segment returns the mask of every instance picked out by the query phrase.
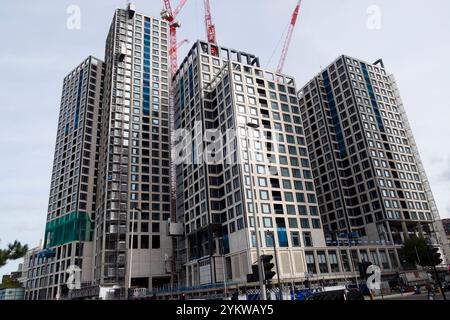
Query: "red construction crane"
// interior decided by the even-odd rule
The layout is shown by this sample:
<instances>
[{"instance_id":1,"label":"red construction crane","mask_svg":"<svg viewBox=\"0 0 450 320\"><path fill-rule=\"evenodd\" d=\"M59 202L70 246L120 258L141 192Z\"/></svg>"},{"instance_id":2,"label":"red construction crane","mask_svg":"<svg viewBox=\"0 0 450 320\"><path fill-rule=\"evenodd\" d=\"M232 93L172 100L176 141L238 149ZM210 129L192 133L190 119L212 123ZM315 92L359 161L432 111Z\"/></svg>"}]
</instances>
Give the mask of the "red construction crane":
<instances>
[{"instance_id":1,"label":"red construction crane","mask_svg":"<svg viewBox=\"0 0 450 320\"><path fill-rule=\"evenodd\" d=\"M170 49L169 49L171 64L171 71L173 76L176 72L178 67L177 54L178 49L185 41L180 44L177 43L177 29L181 26L176 20L177 15L178 15L185 4L186 4L187 0L181 0L177 7L172 11L170 0L164 0L164 4L165 8L161 13L161 18L169 22L170 28Z\"/></svg>"},{"instance_id":2,"label":"red construction crane","mask_svg":"<svg viewBox=\"0 0 450 320\"><path fill-rule=\"evenodd\" d=\"M217 55L218 51L216 45L217 47L216 31L215 26L212 21L212 17L210 4L209 0L204 0L205 14L205 24L207 37L207 41L212 45L211 48L211 54L213 55Z\"/></svg>"},{"instance_id":3,"label":"red construction crane","mask_svg":"<svg viewBox=\"0 0 450 320\"><path fill-rule=\"evenodd\" d=\"M281 73L283 70L284 65L290 45L293 33L294 30L296 25L299 13L302 0L299 0L297 5L292 16L286 40L283 49L280 61L277 69L277 73Z\"/></svg>"}]
</instances>

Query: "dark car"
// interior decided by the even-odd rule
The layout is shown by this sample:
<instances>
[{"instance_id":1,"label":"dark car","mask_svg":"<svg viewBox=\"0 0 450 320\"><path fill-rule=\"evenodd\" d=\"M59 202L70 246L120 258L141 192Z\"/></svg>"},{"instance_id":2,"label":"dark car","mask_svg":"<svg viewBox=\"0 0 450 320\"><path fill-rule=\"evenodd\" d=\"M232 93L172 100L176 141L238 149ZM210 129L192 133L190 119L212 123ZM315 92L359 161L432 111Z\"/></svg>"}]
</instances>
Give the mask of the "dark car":
<instances>
[{"instance_id":1,"label":"dark car","mask_svg":"<svg viewBox=\"0 0 450 320\"><path fill-rule=\"evenodd\" d=\"M360 290L356 289L351 289L347 290L339 290L322 292L316 293L310 296L307 300L314 301L343 301L348 300L350 301L365 300L363 295Z\"/></svg>"}]
</instances>

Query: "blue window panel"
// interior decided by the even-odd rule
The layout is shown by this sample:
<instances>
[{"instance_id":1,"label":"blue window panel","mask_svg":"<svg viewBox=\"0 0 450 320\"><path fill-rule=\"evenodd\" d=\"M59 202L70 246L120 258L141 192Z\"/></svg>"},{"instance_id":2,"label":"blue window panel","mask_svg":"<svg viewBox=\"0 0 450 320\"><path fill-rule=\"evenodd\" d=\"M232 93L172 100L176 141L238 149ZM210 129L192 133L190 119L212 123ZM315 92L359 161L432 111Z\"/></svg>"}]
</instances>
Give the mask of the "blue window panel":
<instances>
[{"instance_id":1,"label":"blue window panel","mask_svg":"<svg viewBox=\"0 0 450 320\"><path fill-rule=\"evenodd\" d=\"M185 102L184 87L184 82L182 77L179 82L180 99L180 109L183 110L185 106Z\"/></svg>"},{"instance_id":2,"label":"blue window panel","mask_svg":"<svg viewBox=\"0 0 450 320\"><path fill-rule=\"evenodd\" d=\"M145 20L144 28L145 32L144 37L144 55L143 78L142 87L143 97L143 104L142 106L143 110L143 114L148 116L150 113L150 55L151 50L150 41L150 20Z\"/></svg>"},{"instance_id":3,"label":"blue window panel","mask_svg":"<svg viewBox=\"0 0 450 320\"><path fill-rule=\"evenodd\" d=\"M289 247L287 234L285 222L283 218L277 218L276 220L277 228L277 232L279 244L279 247Z\"/></svg>"},{"instance_id":4,"label":"blue window panel","mask_svg":"<svg viewBox=\"0 0 450 320\"><path fill-rule=\"evenodd\" d=\"M83 72L80 72L80 74L78 84L77 100L75 113L74 120L74 128L75 130L78 129L79 118L81 99L81 95L83 79Z\"/></svg>"},{"instance_id":5,"label":"blue window panel","mask_svg":"<svg viewBox=\"0 0 450 320\"><path fill-rule=\"evenodd\" d=\"M69 125L69 123L67 123L65 127L65 135L67 135L68 134L70 130Z\"/></svg>"},{"instance_id":6,"label":"blue window panel","mask_svg":"<svg viewBox=\"0 0 450 320\"><path fill-rule=\"evenodd\" d=\"M371 83L369 75L366 64L365 63L361 63L364 76L366 84L368 89L371 102L376 118L377 124L380 130L380 131L385 132L385 130L381 115L379 109L378 103L377 103L372 84Z\"/></svg>"},{"instance_id":7,"label":"blue window panel","mask_svg":"<svg viewBox=\"0 0 450 320\"><path fill-rule=\"evenodd\" d=\"M335 131L338 144L339 151L342 158L346 157L347 153L342 128L340 122L339 115L336 106L336 104L332 90L329 76L328 71L324 71L322 75L323 77L323 81L325 88L327 99L328 104L330 109L330 113L332 117L333 124Z\"/></svg>"},{"instance_id":8,"label":"blue window panel","mask_svg":"<svg viewBox=\"0 0 450 320\"><path fill-rule=\"evenodd\" d=\"M194 88L193 71L192 66L190 66L188 70L189 83L189 87L190 97L191 99L194 95Z\"/></svg>"},{"instance_id":9,"label":"blue window panel","mask_svg":"<svg viewBox=\"0 0 450 320\"><path fill-rule=\"evenodd\" d=\"M224 254L226 254L230 252L229 242L229 238L228 234L225 234L223 237L223 248Z\"/></svg>"},{"instance_id":10,"label":"blue window panel","mask_svg":"<svg viewBox=\"0 0 450 320\"><path fill-rule=\"evenodd\" d=\"M150 107L150 103L148 101L144 101L143 104L143 109L144 115L148 115L147 116L149 115Z\"/></svg>"}]
</instances>

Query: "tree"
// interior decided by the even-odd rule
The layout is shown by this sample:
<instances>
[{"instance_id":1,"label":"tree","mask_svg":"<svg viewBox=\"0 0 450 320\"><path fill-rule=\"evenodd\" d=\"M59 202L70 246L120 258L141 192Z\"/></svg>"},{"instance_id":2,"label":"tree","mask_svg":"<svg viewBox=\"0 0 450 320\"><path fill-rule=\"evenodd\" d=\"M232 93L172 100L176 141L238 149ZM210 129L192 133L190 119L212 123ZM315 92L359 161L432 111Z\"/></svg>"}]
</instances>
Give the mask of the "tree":
<instances>
[{"instance_id":1,"label":"tree","mask_svg":"<svg viewBox=\"0 0 450 320\"><path fill-rule=\"evenodd\" d=\"M11 277L3 277L3 280L1 284L0 285L0 289L8 289L19 288L22 286L20 282L18 280L10 278Z\"/></svg>"},{"instance_id":2,"label":"tree","mask_svg":"<svg viewBox=\"0 0 450 320\"><path fill-rule=\"evenodd\" d=\"M418 265L424 267L433 267L440 264L442 262L437 255L433 254L434 247L430 246L424 238L415 236L405 240L403 247L403 252L406 260L413 265Z\"/></svg>"},{"instance_id":3,"label":"tree","mask_svg":"<svg viewBox=\"0 0 450 320\"><path fill-rule=\"evenodd\" d=\"M424 238L412 237L412 238L405 240L403 247L404 255L406 260L410 263L419 265L423 267L430 267L434 271L435 279L437 282L444 300L447 300L445 293L443 289L441 280L438 272L436 266L442 263L441 255L439 252L439 248L434 247L428 244Z\"/></svg>"},{"instance_id":4,"label":"tree","mask_svg":"<svg viewBox=\"0 0 450 320\"><path fill-rule=\"evenodd\" d=\"M14 241L14 243L12 243L8 244L7 249L0 249L0 267L2 267L7 264L8 260L16 260L21 258L24 257L28 250L28 246L27 245L23 245L18 241Z\"/></svg>"}]
</instances>

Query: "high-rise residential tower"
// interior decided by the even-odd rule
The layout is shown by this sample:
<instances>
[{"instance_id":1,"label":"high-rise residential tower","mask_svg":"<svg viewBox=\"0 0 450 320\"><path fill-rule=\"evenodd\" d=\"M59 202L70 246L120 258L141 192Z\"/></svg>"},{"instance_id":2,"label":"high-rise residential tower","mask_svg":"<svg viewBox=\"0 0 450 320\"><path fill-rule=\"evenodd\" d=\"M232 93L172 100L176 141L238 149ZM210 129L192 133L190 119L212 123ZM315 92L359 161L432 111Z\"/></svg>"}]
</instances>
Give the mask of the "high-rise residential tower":
<instances>
[{"instance_id":1,"label":"high-rise residential tower","mask_svg":"<svg viewBox=\"0 0 450 320\"><path fill-rule=\"evenodd\" d=\"M34 300L39 299L55 299L62 296L66 283L70 274L66 272L72 265L80 268L79 280L83 283L91 283L92 277L93 253L93 223L95 214L97 158L99 129L99 120L102 108L103 62L93 57L89 57L65 77L63 85L53 167L43 250L35 251L29 258L28 263L30 267L26 285L26 299ZM33 269L36 264L41 267Z\"/></svg>"},{"instance_id":2,"label":"high-rise residential tower","mask_svg":"<svg viewBox=\"0 0 450 320\"><path fill-rule=\"evenodd\" d=\"M346 56L341 56L300 90L299 95L301 115L303 120L323 224L327 237L335 239L338 234L344 232L365 241L382 241L401 245L406 237L414 235L421 235L430 238L434 245L442 241L437 223L439 216L419 155L409 123L394 79L384 67L382 59L372 64Z\"/></svg>"},{"instance_id":3,"label":"high-rise residential tower","mask_svg":"<svg viewBox=\"0 0 450 320\"><path fill-rule=\"evenodd\" d=\"M299 110L294 79L260 69L258 58L253 55L225 48L213 48L207 43L197 42L184 60L173 80L175 96L175 125L176 151L173 156L177 164L177 220L184 225L185 238L180 238L177 248L177 256L180 285L195 286L226 281L246 283L253 266L257 261L254 213L259 225L261 244L261 253L273 252L273 240L278 250L281 276L285 278L302 277L306 271L305 247L325 247L325 243Z\"/></svg>"},{"instance_id":4,"label":"high-rise residential tower","mask_svg":"<svg viewBox=\"0 0 450 320\"><path fill-rule=\"evenodd\" d=\"M170 166L169 129L169 71L168 67L169 33L167 22L143 15L136 12L131 3L127 10L120 9L116 10L106 42L105 68L104 109L102 115L101 128L97 205L95 225L95 272L94 279L96 284L108 288L123 288L136 287L149 288L170 283L172 248L171 240L167 235L166 225L170 215Z\"/></svg>"}]
</instances>

